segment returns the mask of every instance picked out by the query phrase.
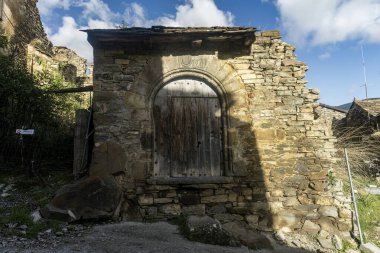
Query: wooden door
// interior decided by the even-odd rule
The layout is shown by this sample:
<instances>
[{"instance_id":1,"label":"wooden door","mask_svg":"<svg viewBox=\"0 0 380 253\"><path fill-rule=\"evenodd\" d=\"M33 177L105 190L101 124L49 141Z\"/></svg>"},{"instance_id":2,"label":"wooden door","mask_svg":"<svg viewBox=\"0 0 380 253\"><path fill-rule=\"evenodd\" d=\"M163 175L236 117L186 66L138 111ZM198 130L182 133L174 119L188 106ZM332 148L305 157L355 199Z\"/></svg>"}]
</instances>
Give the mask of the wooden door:
<instances>
[{"instance_id":1,"label":"wooden door","mask_svg":"<svg viewBox=\"0 0 380 253\"><path fill-rule=\"evenodd\" d=\"M186 79L176 81L172 82L163 87L157 94L154 105L155 135L155 148L154 167L156 176L187 177L212 176L221 176L222 148L222 132L221 109L218 97L214 91L204 83L196 80Z\"/></svg>"}]
</instances>

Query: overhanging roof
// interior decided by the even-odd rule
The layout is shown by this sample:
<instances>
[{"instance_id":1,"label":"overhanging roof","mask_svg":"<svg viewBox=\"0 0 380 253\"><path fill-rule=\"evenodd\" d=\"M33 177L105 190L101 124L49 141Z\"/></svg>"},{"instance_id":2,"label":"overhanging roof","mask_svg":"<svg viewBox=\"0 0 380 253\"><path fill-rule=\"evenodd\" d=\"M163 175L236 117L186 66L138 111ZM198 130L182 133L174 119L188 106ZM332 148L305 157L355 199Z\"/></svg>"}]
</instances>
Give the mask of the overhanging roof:
<instances>
[{"instance_id":1,"label":"overhanging roof","mask_svg":"<svg viewBox=\"0 0 380 253\"><path fill-rule=\"evenodd\" d=\"M93 47L100 48L109 48L121 46L138 45L136 44L149 46L163 44L170 44L191 42L196 44L219 43L230 43L239 44L243 46L248 46L254 41L256 28L252 27L180 27L153 26L150 28L143 28L137 27L122 29L96 29L82 30L88 34L88 40Z\"/></svg>"},{"instance_id":2,"label":"overhanging roof","mask_svg":"<svg viewBox=\"0 0 380 253\"><path fill-rule=\"evenodd\" d=\"M351 110L355 104L361 107L364 111L368 112L371 116L376 116L380 115L380 98L370 98L362 100L354 99L353 104L350 109Z\"/></svg>"}]
</instances>

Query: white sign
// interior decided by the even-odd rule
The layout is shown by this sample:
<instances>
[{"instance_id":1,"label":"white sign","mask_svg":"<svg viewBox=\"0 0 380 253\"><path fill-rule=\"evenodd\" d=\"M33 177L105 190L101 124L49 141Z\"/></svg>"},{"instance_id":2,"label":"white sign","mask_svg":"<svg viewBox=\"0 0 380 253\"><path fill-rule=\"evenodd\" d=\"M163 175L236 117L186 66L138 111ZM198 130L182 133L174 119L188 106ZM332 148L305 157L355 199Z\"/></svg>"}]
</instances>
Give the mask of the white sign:
<instances>
[{"instance_id":1,"label":"white sign","mask_svg":"<svg viewBox=\"0 0 380 253\"><path fill-rule=\"evenodd\" d=\"M33 129L16 129L16 134L27 135L34 135L34 131L36 130Z\"/></svg>"}]
</instances>

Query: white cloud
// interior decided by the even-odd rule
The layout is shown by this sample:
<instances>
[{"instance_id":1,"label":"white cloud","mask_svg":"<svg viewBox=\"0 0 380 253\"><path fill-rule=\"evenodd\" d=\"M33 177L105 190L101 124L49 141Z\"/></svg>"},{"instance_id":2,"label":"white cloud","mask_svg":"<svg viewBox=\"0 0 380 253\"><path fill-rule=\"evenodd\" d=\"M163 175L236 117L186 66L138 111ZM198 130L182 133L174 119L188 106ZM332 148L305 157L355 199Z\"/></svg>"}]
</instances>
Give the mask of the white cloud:
<instances>
[{"instance_id":1,"label":"white cloud","mask_svg":"<svg viewBox=\"0 0 380 253\"><path fill-rule=\"evenodd\" d=\"M66 10L69 9L73 2L72 0L39 0L37 3L38 8L42 16L43 15L48 16L52 14L53 10L56 8L62 8Z\"/></svg>"},{"instance_id":2,"label":"white cloud","mask_svg":"<svg viewBox=\"0 0 380 253\"><path fill-rule=\"evenodd\" d=\"M80 29L88 29L86 28L95 29L111 29L115 28L115 24L107 22L97 19L91 19L89 20L88 21L88 27L83 27Z\"/></svg>"},{"instance_id":3,"label":"white cloud","mask_svg":"<svg viewBox=\"0 0 380 253\"><path fill-rule=\"evenodd\" d=\"M332 55L328 52L324 52L326 53L323 53L317 57L321 60L325 60L330 58L331 56Z\"/></svg>"},{"instance_id":4,"label":"white cloud","mask_svg":"<svg viewBox=\"0 0 380 253\"><path fill-rule=\"evenodd\" d=\"M79 55L89 60L89 62L92 62L92 49L91 45L87 41L87 37L86 33L80 31L80 29L83 29L87 27L79 27L74 18L66 15L63 19L63 24L56 33L52 34L49 38L54 45L61 46L65 46L75 51Z\"/></svg>"},{"instance_id":5,"label":"white cloud","mask_svg":"<svg viewBox=\"0 0 380 253\"><path fill-rule=\"evenodd\" d=\"M95 17L98 18L103 21L107 22L111 22L114 20L119 18L120 14L116 12L113 12L106 3L101 0L80 0L77 4L78 7L82 7L83 8L82 17L86 19Z\"/></svg>"},{"instance_id":6,"label":"white cloud","mask_svg":"<svg viewBox=\"0 0 380 253\"><path fill-rule=\"evenodd\" d=\"M155 20L160 24L168 26L220 26L232 26L234 17L230 12L224 12L218 8L213 0L189 0L186 4L180 5L176 8L177 12L176 11L175 17L162 17Z\"/></svg>"},{"instance_id":7,"label":"white cloud","mask_svg":"<svg viewBox=\"0 0 380 253\"><path fill-rule=\"evenodd\" d=\"M285 30L289 39L299 44L303 44L309 42L314 45L320 45L341 42L348 40L358 40L370 42L380 42L380 1L378 0L281 0L277 0L276 5L280 13L280 18L281 24Z\"/></svg>"},{"instance_id":8,"label":"white cloud","mask_svg":"<svg viewBox=\"0 0 380 253\"><path fill-rule=\"evenodd\" d=\"M145 27L149 27L153 25L159 25L177 27L187 27L192 26L196 27L203 26L232 26L234 17L230 12L224 12L218 8L213 0L187 0L185 4L177 6L175 15L168 15L159 17L155 19L147 19L145 15L145 11L142 6L137 3L132 3L130 7L126 9L124 16L124 20L126 20L129 26Z\"/></svg>"},{"instance_id":9,"label":"white cloud","mask_svg":"<svg viewBox=\"0 0 380 253\"><path fill-rule=\"evenodd\" d=\"M48 31L48 35L53 44L59 46L65 46L74 50L81 56L86 58L92 63L92 49L88 42L86 33L78 31L81 29L107 29L116 28L118 24L124 21L130 26L149 27L153 25L178 26L229 26L233 25L233 15L229 12L225 12L219 9L213 0L187 0L184 4L177 6L175 15L171 16L162 16L156 19L148 19L145 15L145 11L143 7L137 3L132 3L122 14L119 12L113 12L103 0L51 0L49 5L49 0L40 0L42 4L39 7L42 15L46 15L51 14L43 9L48 7L55 8L68 8L71 6L82 8L82 13L81 18L76 21L73 17L69 16L63 17L63 22L61 27L54 34L48 26L44 28Z\"/></svg>"},{"instance_id":10,"label":"white cloud","mask_svg":"<svg viewBox=\"0 0 380 253\"><path fill-rule=\"evenodd\" d=\"M125 21L127 26L144 27L151 26L151 21L147 20L145 16L145 11L143 7L137 3L132 3L129 8L126 8L126 9L123 16L124 16L123 22Z\"/></svg>"}]
</instances>

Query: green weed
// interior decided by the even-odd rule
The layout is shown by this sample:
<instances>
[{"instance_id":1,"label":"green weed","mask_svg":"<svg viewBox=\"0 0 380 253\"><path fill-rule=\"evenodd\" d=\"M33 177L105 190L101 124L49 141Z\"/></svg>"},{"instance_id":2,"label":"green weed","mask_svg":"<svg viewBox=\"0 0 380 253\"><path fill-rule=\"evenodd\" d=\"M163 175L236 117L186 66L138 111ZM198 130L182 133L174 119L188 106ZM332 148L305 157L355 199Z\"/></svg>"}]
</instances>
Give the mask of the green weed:
<instances>
[{"instance_id":1,"label":"green weed","mask_svg":"<svg viewBox=\"0 0 380 253\"><path fill-rule=\"evenodd\" d=\"M361 227L366 241L371 241L379 244L377 237L376 232L376 227L380 226L380 195L375 195L365 194L367 195L362 195L358 198L357 202L360 221Z\"/></svg>"}]
</instances>

